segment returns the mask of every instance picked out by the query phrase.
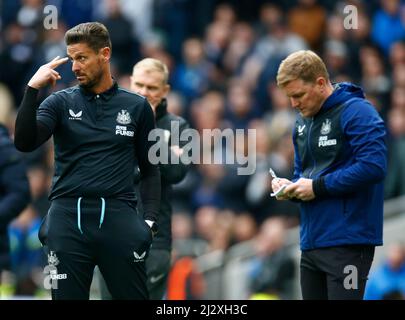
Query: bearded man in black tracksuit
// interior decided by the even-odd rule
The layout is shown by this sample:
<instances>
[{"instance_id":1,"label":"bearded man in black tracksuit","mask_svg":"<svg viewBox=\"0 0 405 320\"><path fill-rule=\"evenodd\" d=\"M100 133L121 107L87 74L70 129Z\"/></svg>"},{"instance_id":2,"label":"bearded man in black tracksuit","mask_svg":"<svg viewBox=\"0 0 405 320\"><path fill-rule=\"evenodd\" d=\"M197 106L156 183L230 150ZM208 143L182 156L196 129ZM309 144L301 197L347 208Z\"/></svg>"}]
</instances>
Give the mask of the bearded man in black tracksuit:
<instances>
[{"instance_id":1,"label":"bearded man in black tracksuit","mask_svg":"<svg viewBox=\"0 0 405 320\"><path fill-rule=\"evenodd\" d=\"M166 290L168 275L171 265L171 252L172 244L171 223L172 209L170 199L173 184L180 182L185 177L187 170L187 166L181 162L180 157L183 152L182 147L186 144L178 139L183 131L189 127L187 122L182 118L168 112L166 96L170 89L168 82L169 71L166 65L158 60L150 58L146 58L137 63L134 67L131 79L131 90L147 98L154 112L158 134L157 143L161 146L164 153L168 156L166 160L159 161L159 165L161 176L161 195L159 213L157 223L159 226L159 231L154 238L148 258L146 259L147 283L150 299L159 300L163 298ZM102 296L103 299L110 299L109 294L101 280ZM142 203L138 204L138 210L143 211ZM172 139L172 135L177 137Z\"/></svg>"},{"instance_id":2,"label":"bearded man in black tracksuit","mask_svg":"<svg viewBox=\"0 0 405 320\"><path fill-rule=\"evenodd\" d=\"M16 119L15 144L19 150L27 152L32 151L53 136L55 149L55 171L50 196L51 204L41 241L49 248L48 263L54 273L50 273L53 299L88 299L94 268L98 266L114 299L149 299L146 283L145 261L156 229L155 221L159 210L160 192L160 174L158 166L149 162L148 153L153 141L148 140L149 133L155 129L153 113L147 100L139 95L120 88L112 77L110 69L111 43L108 31L100 22L82 23L67 31L65 36L68 58L55 59L39 68L29 82ZM55 68L69 60L73 63L72 68L79 85L54 93L45 99L38 108L36 101L38 90L56 82L61 78ZM140 190L144 207L144 216L137 215L133 171L135 164L139 165L141 175Z\"/></svg>"}]
</instances>

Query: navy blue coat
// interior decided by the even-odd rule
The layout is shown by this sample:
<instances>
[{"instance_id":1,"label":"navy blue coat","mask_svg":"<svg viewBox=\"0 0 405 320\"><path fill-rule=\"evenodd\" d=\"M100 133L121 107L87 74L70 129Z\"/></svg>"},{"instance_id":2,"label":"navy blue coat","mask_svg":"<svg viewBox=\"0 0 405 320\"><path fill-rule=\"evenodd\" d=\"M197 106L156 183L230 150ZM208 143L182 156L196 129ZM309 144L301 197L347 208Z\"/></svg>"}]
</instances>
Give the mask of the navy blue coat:
<instances>
[{"instance_id":1,"label":"navy blue coat","mask_svg":"<svg viewBox=\"0 0 405 320\"><path fill-rule=\"evenodd\" d=\"M315 185L320 186L314 200L301 202L301 227L300 234L302 251L323 247L357 244L382 245L383 215L383 181L385 177L387 168L387 152L385 142L386 131L383 121L373 106L365 99L361 88L349 83L341 83L336 85L333 93L324 103L317 115L312 118L306 118L298 117L293 136L295 151L295 160L294 181L301 177L313 179Z\"/></svg>"}]
</instances>

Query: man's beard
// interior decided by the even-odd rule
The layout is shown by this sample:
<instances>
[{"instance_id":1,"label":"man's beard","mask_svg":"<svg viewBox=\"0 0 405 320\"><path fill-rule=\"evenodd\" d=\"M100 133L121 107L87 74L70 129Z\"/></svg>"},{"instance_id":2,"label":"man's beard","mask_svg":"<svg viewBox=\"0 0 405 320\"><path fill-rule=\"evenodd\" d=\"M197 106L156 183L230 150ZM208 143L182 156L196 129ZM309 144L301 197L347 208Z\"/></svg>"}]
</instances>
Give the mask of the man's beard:
<instances>
[{"instance_id":1,"label":"man's beard","mask_svg":"<svg viewBox=\"0 0 405 320\"><path fill-rule=\"evenodd\" d=\"M100 69L99 72L95 74L91 79L90 77L86 83L79 83L79 86L87 90L89 90L93 88L100 83L100 82L102 78L103 73Z\"/></svg>"}]
</instances>

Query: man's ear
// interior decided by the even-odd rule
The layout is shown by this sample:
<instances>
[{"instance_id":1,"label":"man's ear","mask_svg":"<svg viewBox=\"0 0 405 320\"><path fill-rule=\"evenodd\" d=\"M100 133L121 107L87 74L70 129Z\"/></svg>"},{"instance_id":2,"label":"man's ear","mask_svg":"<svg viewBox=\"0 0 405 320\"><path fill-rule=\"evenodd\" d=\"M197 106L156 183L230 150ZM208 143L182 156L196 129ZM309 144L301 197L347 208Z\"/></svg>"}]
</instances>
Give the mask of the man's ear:
<instances>
[{"instance_id":1,"label":"man's ear","mask_svg":"<svg viewBox=\"0 0 405 320\"><path fill-rule=\"evenodd\" d=\"M316 80L316 84L321 87L324 87L325 86L327 82L325 78L323 77L318 77Z\"/></svg>"},{"instance_id":2,"label":"man's ear","mask_svg":"<svg viewBox=\"0 0 405 320\"><path fill-rule=\"evenodd\" d=\"M110 60L111 54L111 49L109 47L105 47L101 49L100 48L101 52L104 62L108 62Z\"/></svg>"},{"instance_id":3,"label":"man's ear","mask_svg":"<svg viewBox=\"0 0 405 320\"><path fill-rule=\"evenodd\" d=\"M168 84L166 84L164 90L164 96L166 97L170 90L170 85Z\"/></svg>"}]
</instances>

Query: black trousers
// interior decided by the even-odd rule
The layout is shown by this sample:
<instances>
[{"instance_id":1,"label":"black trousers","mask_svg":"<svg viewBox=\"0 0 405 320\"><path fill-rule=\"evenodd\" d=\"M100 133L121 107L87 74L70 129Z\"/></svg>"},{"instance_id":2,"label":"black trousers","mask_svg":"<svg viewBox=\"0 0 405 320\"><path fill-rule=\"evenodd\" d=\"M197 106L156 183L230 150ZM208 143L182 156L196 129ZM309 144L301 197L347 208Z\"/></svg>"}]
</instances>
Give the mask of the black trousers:
<instances>
[{"instance_id":1,"label":"black trousers","mask_svg":"<svg viewBox=\"0 0 405 320\"><path fill-rule=\"evenodd\" d=\"M148 279L147 280L147 285L151 301L152 300L161 300L163 299L167 289L167 285L168 277L170 271L171 265L171 251L166 249L153 248L153 245L151 251L150 249L150 254L146 261L146 266Z\"/></svg>"},{"instance_id":2,"label":"black trousers","mask_svg":"<svg viewBox=\"0 0 405 320\"><path fill-rule=\"evenodd\" d=\"M347 246L332 247L303 251L301 256L300 269L301 287L303 299L306 300L310 299L317 300L321 299L338 300L362 300L364 293L367 279L374 255L375 247L367 245L345 245Z\"/></svg>"},{"instance_id":3,"label":"black trousers","mask_svg":"<svg viewBox=\"0 0 405 320\"><path fill-rule=\"evenodd\" d=\"M101 272L114 299L149 299L146 281L145 261L153 238L149 227L143 219L137 214L135 206L128 202L111 199L106 199L103 207L102 199L81 199L80 203L75 199L55 199L51 204L46 223L46 231L42 230L42 241L46 242L48 253L48 269L51 269L52 299L89 299L89 292L95 266L98 265Z\"/></svg>"},{"instance_id":4,"label":"black trousers","mask_svg":"<svg viewBox=\"0 0 405 320\"><path fill-rule=\"evenodd\" d=\"M147 280L147 285L149 296L151 300L161 300L163 299L167 289L167 285L168 275L170 271L171 265L171 251L167 249L156 249L152 246L149 252L149 255L146 260ZM111 300L112 297L106 285L106 282L100 274L97 274L100 290L102 300Z\"/></svg>"}]
</instances>

